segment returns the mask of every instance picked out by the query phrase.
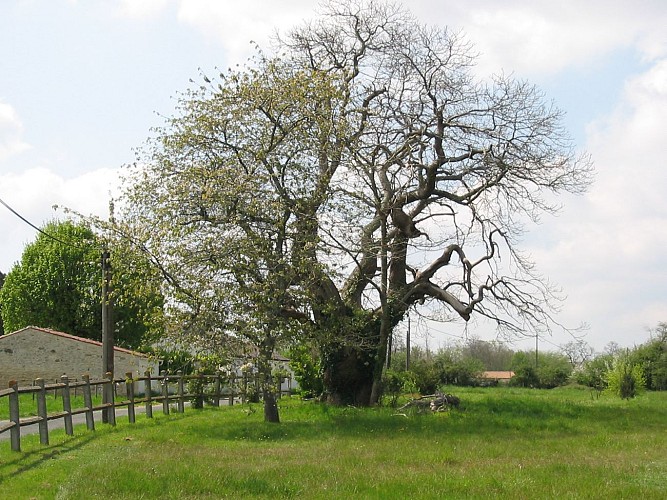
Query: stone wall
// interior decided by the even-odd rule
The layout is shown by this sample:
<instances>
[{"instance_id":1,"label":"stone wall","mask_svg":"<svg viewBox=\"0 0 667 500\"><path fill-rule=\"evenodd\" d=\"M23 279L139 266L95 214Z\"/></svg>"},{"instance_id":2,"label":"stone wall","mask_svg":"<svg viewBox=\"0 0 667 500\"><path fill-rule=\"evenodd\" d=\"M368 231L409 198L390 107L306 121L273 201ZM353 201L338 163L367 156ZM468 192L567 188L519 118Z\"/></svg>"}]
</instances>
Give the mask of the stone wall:
<instances>
[{"instance_id":1,"label":"stone wall","mask_svg":"<svg viewBox=\"0 0 667 500\"><path fill-rule=\"evenodd\" d=\"M71 380L80 379L82 375L87 373L94 379L102 378L102 343L40 328L29 327L0 337L0 388L6 388L10 380L16 380L21 385L31 385L35 378L42 378L49 382L57 380L65 373ZM124 377L127 372L142 376L147 369L156 376L158 369L158 363L139 353L117 348L114 355L115 378Z\"/></svg>"}]
</instances>

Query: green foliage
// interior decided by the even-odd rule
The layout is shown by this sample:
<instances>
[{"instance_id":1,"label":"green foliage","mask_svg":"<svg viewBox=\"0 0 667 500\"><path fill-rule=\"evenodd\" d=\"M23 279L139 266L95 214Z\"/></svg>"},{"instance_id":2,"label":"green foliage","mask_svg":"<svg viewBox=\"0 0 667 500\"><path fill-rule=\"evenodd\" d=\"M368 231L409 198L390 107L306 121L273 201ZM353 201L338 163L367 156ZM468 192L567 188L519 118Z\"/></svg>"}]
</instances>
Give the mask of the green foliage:
<instances>
[{"instance_id":1,"label":"green foliage","mask_svg":"<svg viewBox=\"0 0 667 500\"><path fill-rule=\"evenodd\" d=\"M646 382L643 370L640 365L632 363L628 356L623 356L616 359L613 367L607 374L607 391L624 399L635 398L646 386Z\"/></svg>"},{"instance_id":2,"label":"green foliage","mask_svg":"<svg viewBox=\"0 0 667 500\"><path fill-rule=\"evenodd\" d=\"M653 338L647 342L634 348L629 354L631 361L637 365L641 366L646 380L646 388L653 390L667 390L667 323L660 323L653 333Z\"/></svg>"},{"instance_id":3,"label":"green foliage","mask_svg":"<svg viewBox=\"0 0 667 500\"><path fill-rule=\"evenodd\" d=\"M385 371L383 375L383 394L386 399L389 406L396 406L399 397L403 394L412 394L419 391L416 385L416 377L413 371L395 371L390 369Z\"/></svg>"},{"instance_id":4,"label":"green foliage","mask_svg":"<svg viewBox=\"0 0 667 500\"><path fill-rule=\"evenodd\" d=\"M0 304L4 327L8 331L14 331L30 325L50 328L90 339L101 340L101 267L100 263L102 242L87 225L70 221L53 221L44 226L43 231L56 239L40 233L34 242L26 246L20 262L10 271L0 292ZM159 325L145 321L145 314L162 309L162 296L155 289L143 286L141 273L133 273L126 267L119 267L112 284L114 301L115 341L117 345L133 348L140 346ZM142 294L136 292L143 288Z\"/></svg>"},{"instance_id":5,"label":"green foliage","mask_svg":"<svg viewBox=\"0 0 667 500\"><path fill-rule=\"evenodd\" d=\"M193 357L191 365L194 366L193 375L215 375L222 372L220 369L227 361L218 355L210 354L208 355L200 355ZM213 393L214 388L208 379L199 378L188 380L188 392L200 395L193 399L192 405L196 408L203 408L207 396Z\"/></svg>"},{"instance_id":6,"label":"green foliage","mask_svg":"<svg viewBox=\"0 0 667 500\"><path fill-rule=\"evenodd\" d=\"M0 272L0 308L1 306L1 292L6 276L1 270ZM4 323L3 323L1 311L0 312L0 335L2 335L5 333L4 328Z\"/></svg>"},{"instance_id":7,"label":"green foliage","mask_svg":"<svg viewBox=\"0 0 667 500\"><path fill-rule=\"evenodd\" d=\"M473 338L468 340L460 349L462 358L469 358L478 360L483 366L482 370L497 371L502 371L509 370L510 368L514 351L500 342L494 341L485 341Z\"/></svg>"},{"instance_id":8,"label":"green foliage","mask_svg":"<svg viewBox=\"0 0 667 500\"><path fill-rule=\"evenodd\" d=\"M3 320L5 329L11 332L31 325L51 328L75 335L101 340L100 277L100 254L95 236L89 228L69 222L53 221L44 226L43 230L60 241L39 234L34 242L25 247L21 261L10 270L0 293Z\"/></svg>"},{"instance_id":9,"label":"green foliage","mask_svg":"<svg viewBox=\"0 0 667 500\"><path fill-rule=\"evenodd\" d=\"M298 383L299 387L298 392L305 397L319 397L323 392L324 388L322 376L322 368L319 354L316 348L306 342L301 342L292 346L289 350L290 366Z\"/></svg>"},{"instance_id":10,"label":"green foliage","mask_svg":"<svg viewBox=\"0 0 667 500\"><path fill-rule=\"evenodd\" d=\"M585 362L582 366L575 371L574 376L574 380L578 383L592 388L598 391L601 391L607 388L607 373L612 369L614 361L614 356L610 354L603 354Z\"/></svg>"},{"instance_id":11,"label":"green foliage","mask_svg":"<svg viewBox=\"0 0 667 500\"><path fill-rule=\"evenodd\" d=\"M513 357L511 367L515 374L510 381L510 385L518 387L527 387L551 389L566 384L569 380L572 373L572 366L568 358L561 354L549 352L543 352L539 353L536 361L534 353L528 352L517 352Z\"/></svg>"}]
</instances>

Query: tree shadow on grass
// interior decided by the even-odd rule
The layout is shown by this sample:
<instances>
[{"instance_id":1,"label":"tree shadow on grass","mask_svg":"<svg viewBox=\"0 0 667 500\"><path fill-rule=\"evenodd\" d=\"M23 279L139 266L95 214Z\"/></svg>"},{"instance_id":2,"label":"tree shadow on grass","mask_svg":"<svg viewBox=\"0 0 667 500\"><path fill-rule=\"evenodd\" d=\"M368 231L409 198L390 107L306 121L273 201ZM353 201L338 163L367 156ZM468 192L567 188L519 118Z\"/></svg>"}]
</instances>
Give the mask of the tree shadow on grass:
<instances>
[{"instance_id":1,"label":"tree shadow on grass","mask_svg":"<svg viewBox=\"0 0 667 500\"><path fill-rule=\"evenodd\" d=\"M96 436L93 432L71 437L61 444L44 446L25 452L12 452L8 459L0 459L0 486L6 480L38 467L50 460L63 455L74 452L88 443Z\"/></svg>"}]
</instances>

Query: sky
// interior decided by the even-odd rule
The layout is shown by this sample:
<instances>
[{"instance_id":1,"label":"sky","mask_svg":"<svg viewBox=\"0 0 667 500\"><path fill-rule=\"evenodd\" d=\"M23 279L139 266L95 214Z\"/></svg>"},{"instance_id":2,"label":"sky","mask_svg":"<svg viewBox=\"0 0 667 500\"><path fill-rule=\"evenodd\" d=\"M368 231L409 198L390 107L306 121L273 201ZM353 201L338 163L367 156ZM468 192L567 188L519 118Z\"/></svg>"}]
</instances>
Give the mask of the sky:
<instances>
[{"instance_id":1,"label":"sky","mask_svg":"<svg viewBox=\"0 0 667 500\"><path fill-rule=\"evenodd\" d=\"M588 325L584 340L599 352L611 341L628 348L650 339L650 329L667 319L667 108L667 5L663 0L504 0L412 0L406 4L421 21L463 31L479 54L476 70L481 78L500 71L535 84L566 113L564 122L579 150L590 155L596 170L596 182L584 196L562 196L562 209L556 217L545 216L539 225L530 226L521 247L545 277L562 288L567 297L555 319L567 326ZM121 166L134 160L134 152L174 110L179 93L189 88L199 75L243 63L251 52L251 40L268 49L272 35L316 16L317 4L311 0L3 0L0 4L0 198L38 227L63 214L52 206L65 206L85 214L107 215L110 196L117 192ZM35 239L36 231L0 205L0 271L6 273L20 260L24 246ZM465 330L458 324L430 325L419 333L434 348L472 335L490 341L494 335L487 325L474 323ZM573 338L559 329L537 342L553 351ZM526 348L531 344L517 342L513 347Z\"/></svg>"}]
</instances>

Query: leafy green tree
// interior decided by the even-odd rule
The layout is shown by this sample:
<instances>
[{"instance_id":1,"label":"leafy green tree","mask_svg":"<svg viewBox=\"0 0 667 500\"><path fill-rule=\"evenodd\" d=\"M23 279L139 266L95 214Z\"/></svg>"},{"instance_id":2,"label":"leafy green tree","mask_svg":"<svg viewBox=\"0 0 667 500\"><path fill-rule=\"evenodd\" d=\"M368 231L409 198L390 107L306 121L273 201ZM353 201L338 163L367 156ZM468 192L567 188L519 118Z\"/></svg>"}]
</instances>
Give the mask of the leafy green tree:
<instances>
[{"instance_id":1,"label":"leafy green tree","mask_svg":"<svg viewBox=\"0 0 667 500\"><path fill-rule=\"evenodd\" d=\"M377 403L389 336L410 308L429 302L436 314L469 320L474 314L493 319L508 334L538 330L549 322L554 293L515 248L522 221L555 210L543 193L580 192L588 185L590 166L586 158L577 158L562 126L561 115L534 87L503 75L479 82L471 70L474 63L470 45L456 33L420 24L403 8L386 2L351 0L327 3L323 17L295 29L280 41L276 57L259 53L249 66L204 79L203 85L181 98L179 113L150 141L126 193L119 223L162 271L171 288L168 302L193 317L210 315L206 330L249 325L257 343L269 349L285 331L307 330L319 343L327 396L332 402Z\"/></svg>"},{"instance_id":2,"label":"leafy green tree","mask_svg":"<svg viewBox=\"0 0 667 500\"><path fill-rule=\"evenodd\" d=\"M558 353L544 352L539 357L539 364L536 370L539 382L539 387L548 389L557 387L566 384L569 380L573 370L572 364L567 356Z\"/></svg>"},{"instance_id":3,"label":"leafy green tree","mask_svg":"<svg viewBox=\"0 0 667 500\"><path fill-rule=\"evenodd\" d=\"M629 355L632 362L642 367L646 382L646 388L653 390L667 390L667 323L660 323L652 333L652 339L645 343L634 348Z\"/></svg>"},{"instance_id":4,"label":"leafy green tree","mask_svg":"<svg viewBox=\"0 0 667 500\"><path fill-rule=\"evenodd\" d=\"M510 369L510 367L514 351L504 345L503 343L494 341L485 341L477 339L469 339L462 348L462 356L472 358L480 361L485 370L501 371Z\"/></svg>"},{"instance_id":5,"label":"leafy green tree","mask_svg":"<svg viewBox=\"0 0 667 500\"><path fill-rule=\"evenodd\" d=\"M600 354L591 359L587 360L584 364L575 370L574 375L574 380L578 383L590 387L599 391L603 391L607 386L607 373L612 369L614 361L614 355L606 353Z\"/></svg>"},{"instance_id":6,"label":"leafy green tree","mask_svg":"<svg viewBox=\"0 0 667 500\"><path fill-rule=\"evenodd\" d=\"M303 396L310 397L318 397L322 394L324 389L322 375L321 364L317 347L306 342L300 342L289 349L288 353L290 360L290 366L299 385L299 391Z\"/></svg>"},{"instance_id":7,"label":"leafy green tree","mask_svg":"<svg viewBox=\"0 0 667 500\"><path fill-rule=\"evenodd\" d=\"M0 294L3 286L6 276L3 272L0 271ZM4 326L2 318L2 316L0 313L0 335L2 335L5 333L4 330Z\"/></svg>"},{"instance_id":8,"label":"leafy green tree","mask_svg":"<svg viewBox=\"0 0 667 500\"><path fill-rule=\"evenodd\" d=\"M572 367L568 358L561 354L549 352L540 352L535 360L535 354L528 352L517 352L513 357L511 366L515 374L510 381L512 385L524 387L545 388L553 388L567 383L572 373Z\"/></svg>"},{"instance_id":9,"label":"leafy green tree","mask_svg":"<svg viewBox=\"0 0 667 500\"><path fill-rule=\"evenodd\" d=\"M6 329L11 332L30 325L50 328L90 339L101 340L101 308L100 304L101 268L100 262L102 242L88 226L68 221L53 221L44 226L34 242L27 245L20 261L10 271L0 292L0 302L2 318ZM116 322L115 340L117 345L134 348L148 340L151 332L158 327L158 322L146 321L150 315L158 315L162 305L162 296L155 290L144 286L137 275L130 268L121 273L119 269L113 282L116 300L114 315Z\"/></svg>"},{"instance_id":10,"label":"leafy green tree","mask_svg":"<svg viewBox=\"0 0 667 500\"><path fill-rule=\"evenodd\" d=\"M640 365L632 363L628 355L620 356L615 360L613 367L607 374L607 391L624 399L634 398L638 394L646 387L646 382L643 370Z\"/></svg>"}]
</instances>

